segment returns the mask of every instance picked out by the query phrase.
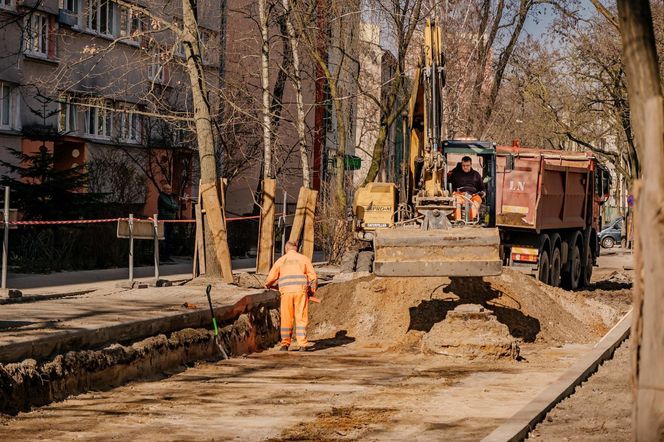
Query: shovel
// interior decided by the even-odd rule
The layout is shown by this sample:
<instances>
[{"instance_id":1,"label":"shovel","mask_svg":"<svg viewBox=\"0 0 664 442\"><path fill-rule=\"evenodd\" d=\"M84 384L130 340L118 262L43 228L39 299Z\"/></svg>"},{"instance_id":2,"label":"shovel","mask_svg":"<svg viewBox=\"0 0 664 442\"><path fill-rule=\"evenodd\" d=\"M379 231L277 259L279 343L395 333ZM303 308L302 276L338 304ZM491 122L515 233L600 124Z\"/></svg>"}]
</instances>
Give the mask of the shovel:
<instances>
[{"instance_id":1,"label":"shovel","mask_svg":"<svg viewBox=\"0 0 664 442\"><path fill-rule=\"evenodd\" d=\"M220 342L219 337L218 328L213 308L210 294L212 287L211 285L208 285L206 289L206 293L210 309L212 320L214 331L214 341L222 356L222 359L228 359L228 356Z\"/></svg>"}]
</instances>

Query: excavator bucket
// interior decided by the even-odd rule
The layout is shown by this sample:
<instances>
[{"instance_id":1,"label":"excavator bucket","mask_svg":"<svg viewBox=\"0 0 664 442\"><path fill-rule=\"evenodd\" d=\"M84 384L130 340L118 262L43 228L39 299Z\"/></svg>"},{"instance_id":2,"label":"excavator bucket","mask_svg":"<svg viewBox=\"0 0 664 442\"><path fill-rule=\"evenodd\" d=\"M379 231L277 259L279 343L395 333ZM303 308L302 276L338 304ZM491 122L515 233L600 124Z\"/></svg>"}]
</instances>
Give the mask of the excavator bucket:
<instances>
[{"instance_id":1,"label":"excavator bucket","mask_svg":"<svg viewBox=\"0 0 664 442\"><path fill-rule=\"evenodd\" d=\"M500 242L498 228L460 227L446 229L424 230L412 228L380 229L375 232L374 243L374 273L379 276L433 276L466 277L496 276L501 273L502 265L499 252Z\"/></svg>"}]
</instances>

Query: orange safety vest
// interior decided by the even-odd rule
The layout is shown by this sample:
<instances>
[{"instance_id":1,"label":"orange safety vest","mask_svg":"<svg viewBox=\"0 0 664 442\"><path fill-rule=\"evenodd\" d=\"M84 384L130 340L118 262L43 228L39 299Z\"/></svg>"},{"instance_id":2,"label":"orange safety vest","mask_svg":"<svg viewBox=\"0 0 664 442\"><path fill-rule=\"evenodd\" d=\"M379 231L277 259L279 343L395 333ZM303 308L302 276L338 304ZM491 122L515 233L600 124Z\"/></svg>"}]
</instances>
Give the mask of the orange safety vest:
<instances>
[{"instance_id":1,"label":"orange safety vest","mask_svg":"<svg viewBox=\"0 0 664 442\"><path fill-rule=\"evenodd\" d=\"M309 288L313 294L317 287L317 275L310 260L305 256L293 250L291 250L275 262L266 279L265 286L269 287L278 284L280 293L285 294L293 294L306 293Z\"/></svg>"}]
</instances>

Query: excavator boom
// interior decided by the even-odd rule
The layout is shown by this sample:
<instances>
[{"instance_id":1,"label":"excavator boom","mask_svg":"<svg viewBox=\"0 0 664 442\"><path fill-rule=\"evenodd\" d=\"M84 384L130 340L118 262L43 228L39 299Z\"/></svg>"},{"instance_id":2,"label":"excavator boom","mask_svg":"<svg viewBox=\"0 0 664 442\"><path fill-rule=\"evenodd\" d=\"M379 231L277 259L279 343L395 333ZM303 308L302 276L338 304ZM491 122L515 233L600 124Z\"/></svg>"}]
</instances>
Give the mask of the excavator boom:
<instances>
[{"instance_id":1,"label":"excavator boom","mask_svg":"<svg viewBox=\"0 0 664 442\"><path fill-rule=\"evenodd\" d=\"M408 165L400 190L399 207L395 207L396 199L389 191L395 188L385 183L373 183L357 191L354 211L359 221L360 231L358 237L365 239L372 236L374 251L374 273L379 276L431 276L472 277L497 275L501 273L500 242L498 230L489 226L494 223L481 220L458 220L459 198L452 193L447 184L448 154L476 154L482 157L484 166L493 165L485 170L487 176L495 171L495 148L483 142L457 143L443 140L444 120L443 116L444 58L442 51L442 31L435 23L427 22L424 34L424 51L414 79L410 102L407 129L404 139L409 140L409 152L403 153ZM393 201L392 210L378 210L385 207L388 197ZM399 214L397 224L393 220L395 212ZM495 190L495 179L491 184ZM469 212L467 204L465 213Z\"/></svg>"}]
</instances>

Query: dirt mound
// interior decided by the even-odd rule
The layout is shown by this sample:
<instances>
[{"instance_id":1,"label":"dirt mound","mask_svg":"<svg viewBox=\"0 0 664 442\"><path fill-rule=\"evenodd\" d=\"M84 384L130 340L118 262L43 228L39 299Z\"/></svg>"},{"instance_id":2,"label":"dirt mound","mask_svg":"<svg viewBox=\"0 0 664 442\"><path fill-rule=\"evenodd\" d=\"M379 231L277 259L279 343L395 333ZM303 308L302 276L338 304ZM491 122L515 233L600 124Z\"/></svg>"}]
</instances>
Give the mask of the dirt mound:
<instances>
[{"instance_id":1,"label":"dirt mound","mask_svg":"<svg viewBox=\"0 0 664 442\"><path fill-rule=\"evenodd\" d=\"M408 349L421 348L424 335L450 332L450 326L467 331L469 323L457 320L456 325L437 326L445 321L451 311L465 304L476 304L492 312L498 322L506 327L506 338L526 342L538 342L555 344L589 342L598 338L598 331L585 324L568 311L549 294L549 288L529 276L510 269L504 269L502 276L485 278L406 277L402 278L385 278L370 276L326 286L317 291L323 303L311 306L309 332L311 340L332 341L341 334L348 339L355 339L361 345L378 346L396 349ZM434 336L428 336L426 341L435 342ZM493 331L498 331L492 324L488 324Z\"/></svg>"}]
</instances>

